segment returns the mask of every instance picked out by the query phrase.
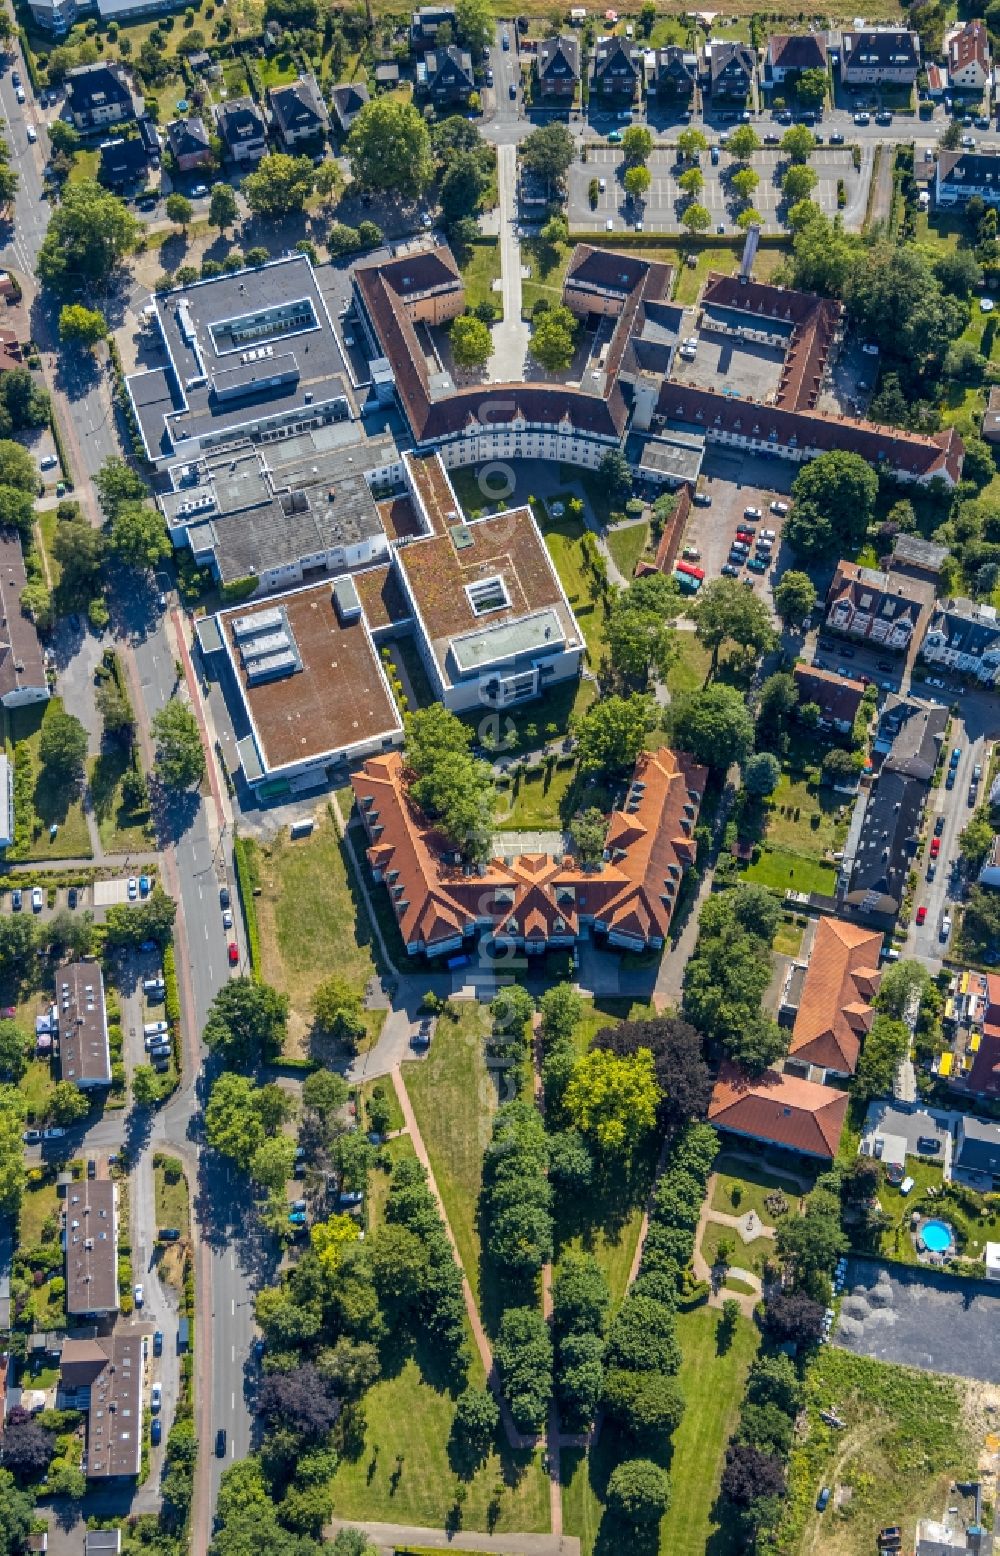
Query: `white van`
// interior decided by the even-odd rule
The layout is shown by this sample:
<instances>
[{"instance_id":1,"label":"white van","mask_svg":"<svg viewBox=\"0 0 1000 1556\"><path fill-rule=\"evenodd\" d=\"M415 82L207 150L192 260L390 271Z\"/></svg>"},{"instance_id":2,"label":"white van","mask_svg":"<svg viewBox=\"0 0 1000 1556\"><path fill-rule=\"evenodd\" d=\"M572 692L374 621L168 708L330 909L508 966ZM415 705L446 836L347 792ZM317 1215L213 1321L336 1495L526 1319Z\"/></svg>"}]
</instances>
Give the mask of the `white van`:
<instances>
[{"instance_id":1,"label":"white van","mask_svg":"<svg viewBox=\"0 0 1000 1556\"><path fill-rule=\"evenodd\" d=\"M154 1038L165 1035L170 1030L167 1021L157 1021L159 1022L148 1023L144 1025L144 1036Z\"/></svg>"}]
</instances>

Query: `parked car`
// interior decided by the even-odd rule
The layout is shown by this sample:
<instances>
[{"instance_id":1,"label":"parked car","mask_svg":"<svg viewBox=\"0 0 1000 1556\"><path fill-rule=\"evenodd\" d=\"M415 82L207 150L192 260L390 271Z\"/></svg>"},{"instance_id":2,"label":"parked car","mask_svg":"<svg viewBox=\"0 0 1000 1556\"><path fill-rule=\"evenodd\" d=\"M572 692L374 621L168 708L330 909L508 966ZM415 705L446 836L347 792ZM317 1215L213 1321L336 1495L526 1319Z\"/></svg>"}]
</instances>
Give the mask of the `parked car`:
<instances>
[{"instance_id":1,"label":"parked car","mask_svg":"<svg viewBox=\"0 0 1000 1556\"><path fill-rule=\"evenodd\" d=\"M931 860L927 866L926 875L926 881L931 882L935 879L937 866L935 860Z\"/></svg>"},{"instance_id":2,"label":"parked car","mask_svg":"<svg viewBox=\"0 0 1000 1556\"><path fill-rule=\"evenodd\" d=\"M170 1243L179 1241L181 1233L179 1228L169 1227L158 1228L157 1239L162 1242L166 1242Z\"/></svg>"},{"instance_id":3,"label":"parked car","mask_svg":"<svg viewBox=\"0 0 1000 1556\"><path fill-rule=\"evenodd\" d=\"M11 903L12 911L17 912L21 911L22 907L22 894L21 889L15 888L11 894Z\"/></svg>"},{"instance_id":4,"label":"parked car","mask_svg":"<svg viewBox=\"0 0 1000 1556\"><path fill-rule=\"evenodd\" d=\"M739 568L728 562L722 566L721 571L722 575L729 577L737 577L739 574Z\"/></svg>"},{"instance_id":5,"label":"parked car","mask_svg":"<svg viewBox=\"0 0 1000 1556\"><path fill-rule=\"evenodd\" d=\"M24 1131L22 1137L24 1144L39 1144L43 1138L41 1130L32 1128Z\"/></svg>"},{"instance_id":6,"label":"parked car","mask_svg":"<svg viewBox=\"0 0 1000 1556\"><path fill-rule=\"evenodd\" d=\"M233 917L232 910L226 909L223 913L223 929L230 930L233 926Z\"/></svg>"},{"instance_id":7,"label":"parked car","mask_svg":"<svg viewBox=\"0 0 1000 1556\"><path fill-rule=\"evenodd\" d=\"M239 960L239 949L236 941L231 941L228 945L227 952L229 964L232 967L238 966Z\"/></svg>"},{"instance_id":8,"label":"parked car","mask_svg":"<svg viewBox=\"0 0 1000 1556\"><path fill-rule=\"evenodd\" d=\"M163 1335L162 1331L156 1330L153 1336L153 1356L161 1356L163 1349Z\"/></svg>"},{"instance_id":9,"label":"parked car","mask_svg":"<svg viewBox=\"0 0 1000 1556\"><path fill-rule=\"evenodd\" d=\"M961 748L956 746L952 750L950 758L950 767L955 768L959 765L962 753Z\"/></svg>"},{"instance_id":10,"label":"parked car","mask_svg":"<svg viewBox=\"0 0 1000 1556\"><path fill-rule=\"evenodd\" d=\"M750 570L756 573L763 573L767 571L768 562L760 556L755 556L748 561L747 565Z\"/></svg>"},{"instance_id":11,"label":"parked car","mask_svg":"<svg viewBox=\"0 0 1000 1556\"><path fill-rule=\"evenodd\" d=\"M844 144L844 135L838 131L833 131L830 136L830 145L840 145Z\"/></svg>"},{"instance_id":12,"label":"parked car","mask_svg":"<svg viewBox=\"0 0 1000 1556\"><path fill-rule=\"evenodd\" d=\"M66 1128L59 1126L52 1126L45 1129L42 1136L43 1141L53 1141L61 1139L67 1134Z\"/></svg>"},{"instance_id":13,"label":"parked car","mask_svg":"<svg viewBox=\"0 0 1000 1556\"><path fill-rule=\"evenodd\" d=\"M135 1284L133 1294L135 1307L141 1309L144 1303L144 1286L140 1283Z\"/></svg>"},{"instance_id":14,"label":"parked car","mask_svg":"<svg viewBox=\"0 0 1000 1556\"><path fill-rule=\"evenodd\" d=\"M139 888L140 894L143 898L148 895L151 889L151 878L144 874L139 876Z\"/></svg>"},{"instance_id":15,"label":"parked car","mask_svg":"<svg viewBox=\"0 0 1000 1556\"><path fill-rule=\"evenodd\" d=\"M87 1176L88 1180L92 1180L96 1178L96 1159L90 1158L87 1162Z\"/></svg>"},{"instance_id":16,"label":"parked car","mask_svg":"<svg viewBox=\"0 0 1000 1556\"><path fill-rule=\"evenodd\" d=\"M762 517L762 513L760 509L752 506L747 506L744 510L743 517L748 520L759 521Z\"/></svg>"},{"instance_id":17,"label":"parked car","mask_svg":"<svg viewBox=\"0 0 1000 1556\"><path fill-rule=\"evenodd\" d=\"M925 923L927 915L927 909L925 905L921 905L917 908L916 917L916 922L918 926L922 925Z\"/></svg>"},{"instance_id":18,"label":"parked car","mask_svg":"<svg viewBox=\"0 0 1000 1556\"><path fill-rule=\"evenodd\" d=\"M770 511L780 516L784 516L788 514L789 510L789 504L781 500L776 500L771 502L770 507Z\"/></svg>"},{"instance_id":19,"label":"parked car","mask_svg":"<svg viewBox=\"0 0 1000 1556\"><path fill-rule=\"evenodd\" d=\"M945 786L947 790L951 790L954 788L956 780L956 774L954 769L949 769L945 781Z\"/></svg>"},{"instance_id":20,"label":"parked car","mask_svg":"<svg viewBox=\"0 0 1000 1556\"><path fill-rule=\"evenodd\" d=\"M941 1143L939 1139L935 1137L920 1136L917 1141L917 1148L920 1153L931 1155L940 1153L941 1149Z\"/></svg>"},{"instance_id":21,"label":"parked car","mask_svg":"<svg viewBox=\"0 0 1000 1556\"><path fill-rule=\"evenodd\" d=\"M829 1487L823 1487L820 1492L816 1504L817 1510L821 1513L825 1511L829 1503L831 1495L831 1491ZM867 116L865 118L867 122Z\"/></svg>"},{"instance_id":22,"label":"parked car","mask_svg":"<svg viewBox=\"0 0 1000 1556\"><path fill-rule=\"evenodd\" d=\"M945 914L941 924L939 938L942 943L946 943L950 936L952 928L952 920L949 914Z\"/></svg>"},{"instance_id":23,"label":"parked car","mask_svg":"<svg viewBox=\"0 0 1000 1556\"><path fill-rule=\"evenodd\" d=\"M307 1219L307 1214L303 1211L291 1211L288 1216L289 1223L294 1226L305 1226Z\"/></svg>"},{"instance_id":24,"label":"parked car","mask_svg":"<svg viewBox=\"0 0 1000 1556\"><path fill-rule=\"evenodd\" d=\"M227 1446L227 1435L225 1427L220 1427L217 1432L215 1443L215 1452L217 1457L221 1458L225 1457Z\"/></svg>"},{"instance_id":25,"label":"parked car","mask_svg":"<svg viewBox=\"0 0 1000 1556\"><path fill-rule=\"evenodd\" d=\"M867 126L870 122L870 115L866 112L859 112L854 114L854 124L860 126Z\"/></svg>"},{"instance_id":26,"label":"parked car","mask_svg":"<svg viewBox=\"0 0 1000 1556\"><path fill-rule=\"evenodd\" d=\"M695 505L702 506L710 506L712 503L712 498L710 494L705 492L696 491L693 496L693 501Z\"/></svg>"},{"instance_id":27,"label":"parked car","mask_svg":"<svg viewBox=\"0 0 1000 1556\"><path fill-rule=\"evenodd\" d=\"M219 890L219 899L220 907L224 909L231 906L231 898L228 886L222 885Z\"/></svg>"},{"instance_id":28,"label":"parked car","mask_svg":"<svg viewBox=\"0 0 1000 1556\"><path fill-rule=\"evenodd\" d=\"M158 1413L161 1407L162 1399L162 1386L158 1381L152 1385L150 1399L150 1409L153 1414Z\"/></svg>"},{"instance_id":29,"label":"parked car","mask_svg":"<svg viewBox=\"0 0 1000 1556\"><path fill-rule=\"evenodd\" d=\"M941 841L939 836L934 836L931 841L930 848L930 858L937 859L940 853L941 845Z\"/></svg>"},{"instance_id":30,"label":"parked car","mask_svg":"<svg viewBox=\"0 0 1000 1556\"><path fill-rule=\"evenodd\" d=\"M156 1417L151 1421L150 1436L151 1446L157 1446L160 1444L162 1437L162 1423L160 1418Z\"/></svg>"},{"instance_id":31,"label":"parked car","mask_svg":"<svg viewBox=\"0 0 1000 1556\"><path fill-rule=\"evenodd\" d=\"M943 832L945 823L945 819L943 814L939 814L935 819L934 828L934 834L935 838L939 838Z\"/></svg>"},{"instance_id":32,"label":"parked car","mask_svg":"<svg viewBox=\"0 0 1000 1556\"><path fill-rule=\"evenodd\" d=\"M44 899L42 889L36 886L32 889L31 896L31 901L32 911L36 913L40 912L43 906Z\"/></svg>"}]
</instances>

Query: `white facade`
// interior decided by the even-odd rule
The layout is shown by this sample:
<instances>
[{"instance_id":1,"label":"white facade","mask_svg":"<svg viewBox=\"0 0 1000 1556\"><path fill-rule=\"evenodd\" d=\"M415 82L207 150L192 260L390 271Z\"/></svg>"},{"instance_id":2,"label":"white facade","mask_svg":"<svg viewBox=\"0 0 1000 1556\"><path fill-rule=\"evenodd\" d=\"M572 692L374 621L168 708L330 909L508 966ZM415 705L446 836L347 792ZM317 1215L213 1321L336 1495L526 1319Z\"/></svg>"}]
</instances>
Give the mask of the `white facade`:
<instances>
[{"instance_id":1,"label":"white facade","mask_svg":"<svg viewBox=\"0 0 1000 1556\"><path fill-rule=\"evenodd\" d=\"M6 754L0 752L0 849L6 849L14 843L15 820L14 799L13 766Z\"/></svg>"},{"instance_id":2,"label":"white facade","mask_svg":"<svg viewBox=\"0 0 1000 1556\"><path fill-rule=\"evenodd\" d=\"M563 462L595 471L608 449L620 447L618 439L589 436L565 422L556 426L515 422L495 428L472 425L463 432L433 444L448 469L495 460L532 459Z\"/></svg>"}]
</instances>

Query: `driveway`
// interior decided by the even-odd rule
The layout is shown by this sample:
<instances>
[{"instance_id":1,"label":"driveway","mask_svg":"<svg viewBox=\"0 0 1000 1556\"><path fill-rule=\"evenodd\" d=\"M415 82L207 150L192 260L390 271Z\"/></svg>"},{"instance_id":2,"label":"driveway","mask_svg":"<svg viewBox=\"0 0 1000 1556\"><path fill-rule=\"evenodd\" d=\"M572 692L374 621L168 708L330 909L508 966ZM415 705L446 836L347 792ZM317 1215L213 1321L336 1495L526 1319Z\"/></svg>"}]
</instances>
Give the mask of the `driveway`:
<instances>
[{"instance_id":1,"label":"driveway","mask_svg":"<svg viewBox=\"0 0 1000 1556\"><path fill-rule=\"evenodd\" d=\"M1000 1312L1000 1289L983 1282L965 1281L932 1271L901 1266L888 1267L868 1259L850 1259L845 1296L832 1341L847 1350L876 1360L1000 1384L1000 1351L995 1342Z\"/></svg>"}]
</instances>

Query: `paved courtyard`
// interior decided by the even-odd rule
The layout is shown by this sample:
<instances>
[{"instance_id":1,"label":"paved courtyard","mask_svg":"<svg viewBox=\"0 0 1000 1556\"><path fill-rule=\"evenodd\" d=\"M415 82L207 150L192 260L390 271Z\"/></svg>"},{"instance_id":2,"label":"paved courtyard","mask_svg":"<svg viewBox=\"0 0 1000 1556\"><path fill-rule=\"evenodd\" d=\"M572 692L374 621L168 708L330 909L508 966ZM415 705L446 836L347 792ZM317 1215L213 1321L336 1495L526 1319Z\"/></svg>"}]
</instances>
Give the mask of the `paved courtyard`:
<instances>
[{"instance_id":1,"label":"paved courtyard","mask_svg":"<svg viewBox=\"0 0 1000 1556\"><path fill-rule=\"evenodd\" d=\"M896 1266L891 1269L873 1260L851 1259L841 1311L832 1341L847 1350L885 1362L907 1365L924 1370L1000 1383L1000 1348L996 1344L997 1325L1000 1320L1000 1286L962 1280L924 1269Z\"/></svg>"},{"instance_id":2,"label":"paved courtyard","mask_svg":"<svg viewBox=\"0 0 1000 1556\"><path fill-rule=\"evenodd\" d=\"M681 231L681 213L688 200L677 184L688 164L678 163L673 149L653 149L647 164L653 181L641 208L633 206L624 192L623 179L625 164L621 149L609 146L588 147L587 162L573 162L567 175L569 224L573 230L603 230L610 218L616 231L628 230L640 216L646 230ZM841 213L850 228L863 218L868 178L868 163L856 171L851 150L846 148L818 148L810 163L819 177L812 197L829 216L837 213L838 179L844 182L847 202ZM710 212L713 231L722 225L728 233L736 232L735 219L743 204L733 195L730 179L739 166L723 150L719 164L713 165L707 152L700 157L705 186L697 198ZM784 206L781 179L790 162L786 154L772 147L756 152L750 163L761 179L751 202L763 217L766 231L782 230ZM593 179L606 182L592 210L588 193Z\"/></svg>"}]
</instances>

